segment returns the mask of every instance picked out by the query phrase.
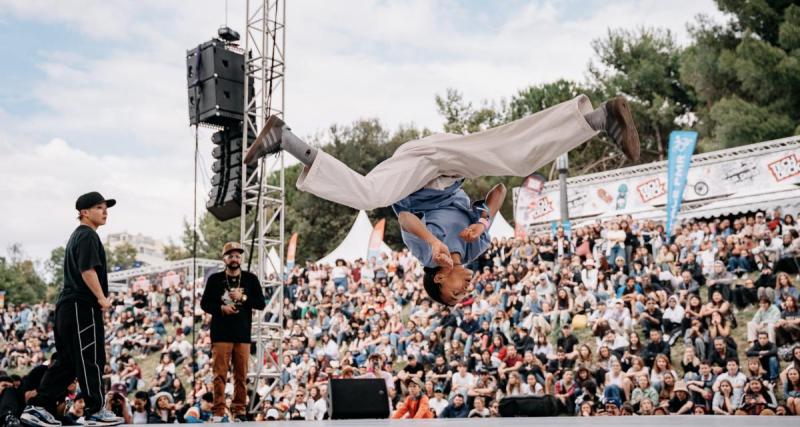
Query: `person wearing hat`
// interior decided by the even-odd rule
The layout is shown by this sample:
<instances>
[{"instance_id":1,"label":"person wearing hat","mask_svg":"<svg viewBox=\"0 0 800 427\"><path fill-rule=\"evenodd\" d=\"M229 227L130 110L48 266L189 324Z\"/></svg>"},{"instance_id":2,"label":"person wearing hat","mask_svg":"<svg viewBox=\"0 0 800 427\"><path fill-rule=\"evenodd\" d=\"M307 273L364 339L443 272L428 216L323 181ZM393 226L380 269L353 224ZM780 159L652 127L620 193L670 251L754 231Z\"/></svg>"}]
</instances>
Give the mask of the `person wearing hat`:
<instances>
[{"instance_id":1,"label":"person wearing hat","mask_svg":"<svg viewBox=\"0 0 800 427\"><path fill-rule=\"evenodd\" d=\"M213 386L214 403L213 408L214 422L222 421L226 411L225 389L229 367L232 362L234 378L234 393L230 411L236 418L244 418L246 411L246 379L250 351L252 311L265 309L265 300L258 277L250 272L241 270L242 257L244 250L238 242L228 242L223 247L221 255L226 269L208 276L201 302L202 309L211 315L211 336L214 379Z\"/></svg>"},{"instance_id":2,"label":"person wearing hat","mask_svg":"<svg viewBox=\"0 0 800 427\"><path fill-rule=\"evenodd\" d=\"M668 407L669 413L678 415L691 414L694 404L690 398L689 391L684 381L677 381L673 389L674 396L670 399L669 398Z\"/></svg>"},{"instance_id":3,"label":"person wearing hat","mask_svg":"<svg viewBox=\"0 0 800 427\"><path fill-rule=\"evenodd\" d=\"M87 422L103 425L119 425L124 421L105 408L105 403L102 378L106 362L103 312L112 307L108 297L107 263L105 250L96 230L107 223L108 209L116 204L115 199L107 199L97 192L89 192L78 197L75 204L80 224L72 233L65 247L64 264L64 281L56 304L54 333L55 345L57 352L44 375L38 388L36 397L29 402L21 417L22 423L33 426L49 426L60 425L53 415L59 402L64 401L66 388L77 377L81 388L85 393L85 410Z\"/></svg>"},{"instance_id":4,"label":"person wearing hat","mask_svg":"<svg viewBox=\"0 0 800 427\"><path fill-rule=\"evenodd\" d=\"M405 418L412 419L418 419L433 418L434 416L430 408L428 396L424 392L424 384L422 380L415 376L410 376L407 381L406 387L408 392L408 395L405 401L401 403L391 418L396 419L401 419Z\"/></svg>"}]
</instances>

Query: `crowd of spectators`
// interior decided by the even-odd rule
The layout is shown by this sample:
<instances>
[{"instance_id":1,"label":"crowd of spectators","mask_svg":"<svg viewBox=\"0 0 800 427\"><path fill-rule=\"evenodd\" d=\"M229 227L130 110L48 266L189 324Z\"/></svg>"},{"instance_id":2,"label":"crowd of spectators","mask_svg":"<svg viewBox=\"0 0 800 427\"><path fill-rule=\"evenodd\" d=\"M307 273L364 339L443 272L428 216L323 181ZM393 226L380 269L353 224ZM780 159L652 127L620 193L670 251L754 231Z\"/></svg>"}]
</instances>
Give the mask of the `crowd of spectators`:
<instances>
[{"instance_id":1,"label":"crowd of spectators","mask_svg":"<svg viewBox=\"0 0 800 427\"><path fill-rule=\"evenodd\" d=\"M279 384L270 390L259 383L251 416L255 419L324 419L328 408L327 383L332 378L371 377L385 379L394 418L446 418L499 416L505 396L530 396L552 403L562 415L800 414L800 314L797 307L800 236L793 216L773 212L684 223L669 240L660 223L622 218L516 239L500 239L475 263L470 298L450 308L430 302L422 288L422 268L406 249L368 260L338 261L335 266L297 265L286 272L282 373ZM151 286L113 295L113 308L106 314L108 407L133 423L195 422L209 419L211 382L209 316L192 306L192 284L178 278L151 277ZM44 361L52 346L52 305L5 307L2 316L2 369L23 372ZM160 358L153 372L143 372L140 363L147 358ZM190 333L193 315L198 322L193 357ZM73 385L71 399L81 400Z\"/></svg>"}]
</instances>

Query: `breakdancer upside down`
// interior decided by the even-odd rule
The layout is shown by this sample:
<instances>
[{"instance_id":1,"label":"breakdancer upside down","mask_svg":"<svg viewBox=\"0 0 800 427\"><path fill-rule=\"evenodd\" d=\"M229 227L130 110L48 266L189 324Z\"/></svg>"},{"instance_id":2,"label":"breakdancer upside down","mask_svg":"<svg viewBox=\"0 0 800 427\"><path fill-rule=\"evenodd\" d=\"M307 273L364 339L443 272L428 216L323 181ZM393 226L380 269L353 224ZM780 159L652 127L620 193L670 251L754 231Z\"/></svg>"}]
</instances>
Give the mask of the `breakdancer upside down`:
<instances>
[{"instance_id":1,"label":"breakdancer upside down","mask_svg":"<svg viewBox=\"0 0 800 427\"><path fill-rule=\"evenodd\" d=\"M297 188L325 199L357 209L367 210L391 205L399 220L403 241L425 267L424 286L432 300L448 305L453 305L466 298L472 272L464 267L483 253L491 245L487 232L492 220L502 204L506 191L503 185L495 186L486 196L485 201L472 203L461 187L464 179L482 176L526 176L601 132L606 133L630 160L637 161L639 156L639 137L627 103L622 97L612 98L594 110L585 94L529 116L492 129L469 135L437 134L402 144L393 155L364 176L328 154L304 143L276 116L269 117L252 146L245 155L245 163L252 164L265 155L285 150L304 163L305 168L298 179Z\"/></svg>"}]
</instances>

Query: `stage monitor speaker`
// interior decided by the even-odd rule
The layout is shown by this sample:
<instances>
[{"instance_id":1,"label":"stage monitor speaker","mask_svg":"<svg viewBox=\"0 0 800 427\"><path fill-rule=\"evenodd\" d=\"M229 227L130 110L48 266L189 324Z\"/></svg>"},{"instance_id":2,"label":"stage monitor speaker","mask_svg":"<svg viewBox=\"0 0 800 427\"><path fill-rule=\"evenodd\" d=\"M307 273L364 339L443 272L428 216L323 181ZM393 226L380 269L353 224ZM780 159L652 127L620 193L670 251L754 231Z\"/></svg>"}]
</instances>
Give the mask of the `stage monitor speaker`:
<instances>
[{"instance_id":1,"label":"stage monitor speaker","mask_svg":"<svg viewBox=\"0 0 800 427\"><path fill-rule=\"evenodd\" d=\"M509 396L502 399L499 403L499 412L502 417L552 417L557 416L558 411L555 399L551 396Z\"/></svg>"},{"instance_id":2,"label":"stage monitor speaker","mask_svg":"<svg viewBox=\"0 0 800 427\"><path fill-rule=\"evenodd\" d=\"M332 379L329 383L329 406L328 413L330 419L385 419L390 417L390 411L386 384L383 379Z\"/></svg>"},{"instance_id":3,"label":"stage monitor speaker","mask_svg":"<svg viewBox=\"0 0 800 427\"><path fill-rule=\"evenodd\" d=\"M187 50L187 84L190 87L199 82L212 78L220 78L240 83L244 82L245 71L244 64L244 55L240 52L226 48L226 44L222 40L215 39L199 45L196 49Z\"/></svg>"}]
</instances>

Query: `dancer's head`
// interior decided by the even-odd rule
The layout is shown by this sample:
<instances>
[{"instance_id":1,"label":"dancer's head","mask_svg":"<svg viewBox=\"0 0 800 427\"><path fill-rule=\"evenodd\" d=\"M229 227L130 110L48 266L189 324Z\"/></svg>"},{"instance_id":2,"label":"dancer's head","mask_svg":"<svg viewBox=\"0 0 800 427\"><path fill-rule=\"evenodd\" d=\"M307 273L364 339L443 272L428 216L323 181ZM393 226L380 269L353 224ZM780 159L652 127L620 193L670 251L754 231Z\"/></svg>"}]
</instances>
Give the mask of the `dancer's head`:
<instances>
[{"instance_id":1,"label":"dancer's head","mask_svg":"<svg viewBox=\"0 0 800 427\"><path fill-rule=\"evenodd\" d=\"M472 276L472 271L459 264L454 264L453 268L445 267L424 267L424 273L423 284L428 295L431 299L442 304L449 306L455 305L464 299L468 294L468 289Z\"/></svg>"}]
</instances>

